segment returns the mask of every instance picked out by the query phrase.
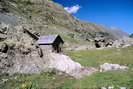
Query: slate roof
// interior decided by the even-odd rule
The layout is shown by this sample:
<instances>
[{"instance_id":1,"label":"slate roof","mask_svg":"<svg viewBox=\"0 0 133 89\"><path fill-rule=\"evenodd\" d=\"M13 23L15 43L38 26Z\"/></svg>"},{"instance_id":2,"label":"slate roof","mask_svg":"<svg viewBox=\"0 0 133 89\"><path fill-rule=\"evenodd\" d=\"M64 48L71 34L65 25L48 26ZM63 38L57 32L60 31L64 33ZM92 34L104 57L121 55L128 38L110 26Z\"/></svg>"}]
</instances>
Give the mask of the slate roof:
<instances>
[{"instance_id":1,"label":"slate roof","mask_svg":"<svg viewBox=\"0 0 133 89\"><path fill-rule=\"evenodd\" d=\"M50 44L54 43L55 39L60 35L54 34L56 35L47 35L39 37L39 40L36 42L39 44Z\"/></svg>"}]
</instances>

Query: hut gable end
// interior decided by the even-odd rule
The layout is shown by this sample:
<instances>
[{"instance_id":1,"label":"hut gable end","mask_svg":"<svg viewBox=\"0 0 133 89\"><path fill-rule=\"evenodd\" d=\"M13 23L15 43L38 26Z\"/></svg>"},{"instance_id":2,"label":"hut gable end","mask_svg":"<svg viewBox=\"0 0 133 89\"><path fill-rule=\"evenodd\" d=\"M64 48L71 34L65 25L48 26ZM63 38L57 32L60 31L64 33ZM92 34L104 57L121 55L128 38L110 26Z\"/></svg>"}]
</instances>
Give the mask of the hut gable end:
<instances>
[{"instance_id":1,"label":"hut gable end","mask_svg":"<svg viewBox=\"0 0 133 89\"><path fill-rule=\"evenodd\" d=\"M62 43L63 45L64 42L60 36L58 35L54 41L53 44L58 44Z\"/></svg>"}]
</instances>

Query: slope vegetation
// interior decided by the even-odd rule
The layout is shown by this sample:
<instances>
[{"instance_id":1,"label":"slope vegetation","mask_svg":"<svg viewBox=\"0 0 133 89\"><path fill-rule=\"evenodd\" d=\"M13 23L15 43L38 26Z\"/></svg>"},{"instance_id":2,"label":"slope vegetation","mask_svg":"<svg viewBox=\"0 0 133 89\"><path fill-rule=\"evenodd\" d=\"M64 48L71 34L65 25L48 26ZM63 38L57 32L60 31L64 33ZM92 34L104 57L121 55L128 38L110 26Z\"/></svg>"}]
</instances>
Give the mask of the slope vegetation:
<instances>
[{"instance_id":1,"label":"slope vegetation","mask_svg":"<svg viewBox=\"0 0 133 89\"><path fill-rule=\"evenodd\" d=\"M93 40L99 35L108 36L113 39L116 37L112 36L111 32L108 31L107 28L101 25L96 25L98 24L82 21L81 21L72 16L64 10L63 6L60 5L51 1L52 0L1 0L0 3L0 9L2 13L11 13L14 15L15 15L21 19L20 22L24 24L27 24L29 28L30 28L37 33L40 33L40 35L49 34L60 34L68 41L70 40L68 39L79 40L85 40L89 41Z\"/></svg>"}]
</instances>

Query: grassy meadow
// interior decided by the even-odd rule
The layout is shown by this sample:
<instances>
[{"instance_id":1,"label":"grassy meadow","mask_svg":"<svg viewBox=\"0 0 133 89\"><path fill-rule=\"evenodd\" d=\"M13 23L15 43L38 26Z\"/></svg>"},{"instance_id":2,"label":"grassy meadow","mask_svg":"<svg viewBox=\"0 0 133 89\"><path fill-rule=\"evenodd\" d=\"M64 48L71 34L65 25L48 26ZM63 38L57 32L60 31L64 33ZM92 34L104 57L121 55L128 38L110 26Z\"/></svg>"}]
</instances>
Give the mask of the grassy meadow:
<instances>
[{"instance_id":1,"label":"grassy meadow","mask_svg":"<svg viewBox=\"0 0 133 89\"><path fill-rule=\"evenodd\" d=\"M78 62L80 63L84 66L90 66L97 67L102 64L107 62L110 63L125 65L130 66L128 67L133 67L133 47L129 47L127 48L113 48L101 49L89 50L73 51L68 51L67 50L66 55L70 56L73 60Z\"/></svg>"},{"instance_id":2,"label":"grassy meadow","mask_svg":"<svg viewBox=\"0 0 133 89\"><path fill-rule=\"evenodd\" d=\"M100 65L106 62L111 63L119 64L128 66L129 68L129 70L123 71L118 71L100 72L96 72L90 76L86 77L82 79L75 79L67 75L58 75L53 72L54 73L44 73L37 75L28 75L16 74L11 76L7 75L0 75L0 89L54 89L52 88L57 89L99 89L100 87L111 86L116 87L113 89L119 89L119 87L127 87L127 89L133 89L133 47L127 47L129 48L115 49L117 48L101 49L90 50L72 51L66 51L65 54L69 56L75 61L79 62L80 63L84 66L92 66L98 68L99 66ZM6 82L2 83L1 82L2 79L8 79Z\"/></svg>"}]
</instances>

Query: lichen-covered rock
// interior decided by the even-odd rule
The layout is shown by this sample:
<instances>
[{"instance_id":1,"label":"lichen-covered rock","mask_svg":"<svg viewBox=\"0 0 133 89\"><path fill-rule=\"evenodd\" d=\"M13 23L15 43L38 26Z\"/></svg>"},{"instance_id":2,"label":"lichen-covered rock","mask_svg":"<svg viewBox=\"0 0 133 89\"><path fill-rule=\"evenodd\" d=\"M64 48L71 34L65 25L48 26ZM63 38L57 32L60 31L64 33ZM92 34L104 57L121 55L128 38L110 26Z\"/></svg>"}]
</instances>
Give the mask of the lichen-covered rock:
<instances>
[{"instance_id":1,"label":"lichen-covered rock","mask_svg":"<svg viewBox=\"0 0 133 89\"><path fill-rule=\"evenodd\" d=\"M0 46L0 52L5 53L7 53L8 49L8 45L5 43L1 43Z\"/></svg>"}]
</instances>

